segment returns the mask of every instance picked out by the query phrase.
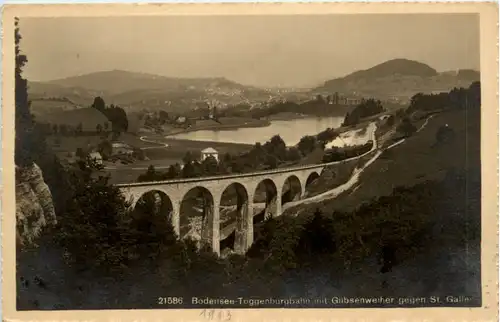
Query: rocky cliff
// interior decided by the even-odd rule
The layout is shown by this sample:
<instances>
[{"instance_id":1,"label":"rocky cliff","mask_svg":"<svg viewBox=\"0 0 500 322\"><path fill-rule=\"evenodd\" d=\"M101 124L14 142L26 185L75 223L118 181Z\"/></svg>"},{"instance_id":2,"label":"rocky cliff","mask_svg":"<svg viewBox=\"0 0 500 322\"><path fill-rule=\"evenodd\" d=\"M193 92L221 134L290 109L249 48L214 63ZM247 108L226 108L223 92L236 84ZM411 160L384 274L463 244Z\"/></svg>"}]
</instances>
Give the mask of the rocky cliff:
<instances>
[{"instance_id":1,"label":"rocky cliff","mask_svg":"<svg viewBox=\"0 0 500 322\"><path fill-rule=\"evenodd\" d=\"M40 234L43 228L48 225L53 225L57 223L51 192L44 180L42 172L37 163L29 167L16 167L16 208L17 240L21 245L34 244L35 240Z\"/></svg>"}]
</instances>

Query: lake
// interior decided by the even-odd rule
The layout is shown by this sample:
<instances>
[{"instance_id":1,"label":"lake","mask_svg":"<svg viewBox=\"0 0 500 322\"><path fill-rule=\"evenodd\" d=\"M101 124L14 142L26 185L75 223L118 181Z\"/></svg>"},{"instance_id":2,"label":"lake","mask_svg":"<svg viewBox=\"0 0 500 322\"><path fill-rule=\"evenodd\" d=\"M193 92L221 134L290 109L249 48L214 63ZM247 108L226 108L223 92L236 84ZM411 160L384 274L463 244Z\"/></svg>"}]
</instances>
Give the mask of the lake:
<instances>
[{"instance_id":1,"label":"lake","mask_svg":"<svg viewBox=\"0 0 500 322\"><path fill-rule=\"evenodd\" d=\"M254 144L257 142L264 143L269 140L272 136L279 134L288 146L292 146L298 143L301 138L306 135L315 135L328 128L335 128L340 127L344 117L324 117L304 118L288 120L279 120L271 121L271 125L264 127L245 128L222 130L203 130L188 132L166 137L170 139L182 139L200 141L225 142L247 144Z\"/></svg>"}]
</instances>

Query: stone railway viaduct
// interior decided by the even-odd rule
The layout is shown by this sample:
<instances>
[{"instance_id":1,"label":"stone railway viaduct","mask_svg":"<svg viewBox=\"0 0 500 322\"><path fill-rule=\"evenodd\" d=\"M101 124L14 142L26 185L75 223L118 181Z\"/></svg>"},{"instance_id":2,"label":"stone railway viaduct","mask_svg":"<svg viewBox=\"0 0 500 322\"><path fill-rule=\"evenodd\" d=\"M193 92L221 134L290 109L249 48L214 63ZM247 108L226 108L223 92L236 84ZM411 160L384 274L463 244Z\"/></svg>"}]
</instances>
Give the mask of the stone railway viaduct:
<instances>
[{"instance_id":1,"label":"stone railway viaduct","mask_svg":"<svg viewBox=\"0 0 500 322\"><path fill-rule=\"evenodd\" d=\"M207 245L216 253L220 254L221 233L220 228L220 215L221 197L228 188L234 187L236 192L236 220L234 250L236 253L243 254L249 249L253 242L254 204L254 198L258 188L264 186L266 194L264 217L270 216L275 217L281 215L282 198L285 193L291 200L303 197L307 186L322 174L323 170L327 167L340 164L366 155L377 148L377 142L375 138L375 127L369 138L373 141L373 146L370 151L362 155L345 160L328 163L276 169L250 173L223 175L208 177L178 179L162 181L121 184L117 185L133 209L141 197L150 192L157 192L162 198L162 205L161 212L170 219L176 233L180 237L180 214L182 201L191 191L196 190L203 201L202 217L201 242Z\"/></svg>"},{"instance_id":2,"label":"stone railway viaduct","mask_svg":"<svg viewBox=\"0 0 500 322\"><path fill-rule=\"evenodd\" d=\"M234 187L236 192L237 199L236 204L235 252L240 253L246 252L253 242L254 198L258 188L265 186L266 198L264 216L281 216L282 196L288 192L292 194L291 199L304 197L306 186L319 177L327 164L296 168L289 168L277 169L269 171L198 178L180 179L152 182L145 182L117 185L132 207L134 207L139 199L148 192L157 192L162 198L162 211L171 221L176 233L180 236L180 211L182 200L195 189L203 200L203 219L201 236L202 242L208 244L215 253L220 253L220 204L223 193L229 188ZM287 182L288 189L284 186Z\"/></svg>"}]
</instances>

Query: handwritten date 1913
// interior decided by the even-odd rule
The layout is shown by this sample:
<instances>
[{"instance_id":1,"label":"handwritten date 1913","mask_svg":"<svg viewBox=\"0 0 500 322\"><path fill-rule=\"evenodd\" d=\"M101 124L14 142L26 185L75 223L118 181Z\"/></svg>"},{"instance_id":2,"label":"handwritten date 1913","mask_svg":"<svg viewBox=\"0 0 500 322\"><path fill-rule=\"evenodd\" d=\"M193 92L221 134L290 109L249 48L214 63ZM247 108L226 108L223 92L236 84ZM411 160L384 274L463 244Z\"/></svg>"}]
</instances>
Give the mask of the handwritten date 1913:
<instances>
[{"instance_id":1,"label":"handwritten date 1913","mask_svg":"<svg viewBox=\"0 0 500 322\"><path fill-rule=\"evenodd\" d=\"M201 311L200 315L208 320L221 321L230 321L232 316L230 310L210 309L205 309Z\"/></svg>"}]
</instances>

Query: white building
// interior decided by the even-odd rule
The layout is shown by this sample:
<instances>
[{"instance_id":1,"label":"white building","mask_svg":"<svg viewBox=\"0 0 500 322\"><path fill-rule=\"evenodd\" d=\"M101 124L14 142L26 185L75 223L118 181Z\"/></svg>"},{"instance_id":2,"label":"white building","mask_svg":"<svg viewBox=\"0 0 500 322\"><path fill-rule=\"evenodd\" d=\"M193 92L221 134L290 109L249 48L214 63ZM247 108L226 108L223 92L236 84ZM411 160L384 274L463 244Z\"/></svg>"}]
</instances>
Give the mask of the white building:
<instances>
[{"instance_id":1,"label":"white building","mask_svg":"<svg viewBox=\"0 0 500 322\"><path fill-rule=\"evenodd\" d=\"M176 123L180 124L184 124L186 121L186 117L182 116L180 116L176 119Z\"/></svg>"},{"instance_id":2,"label":"white building","mask_svg":"<svg viewBox=\"0 0 500 322\"><path fill-rule=\"evenodd\" d=\"M100 165L104 164L103 163L103 159L100 153L98 152L91 152L88 156L90 160L94 161L95 162Z\"/></svg>"},{"instance_id":3,"label":"white building","mask_svg":"<svg viewBox=\"0 0 500 322\"><path fill-rule=\"evenodd\" d=\"M122 154L128 155L132 155L133 153L133 148L127 144L118 142L114 142L113 144L112 142L112 155L124 155Z\"/></svg>"},{"instance_id":4,"label":"white building","mask_svg":"<svg viewBox=\"0 0 500 322\"><path fill-rule=\"evenodd\" d=\"M211 156L214 157L217 161L218 163L219 159L219 156L218 151L210 147L201 151L201 161L203 161L207 158Z\"/></svg>"}]
</instances>

